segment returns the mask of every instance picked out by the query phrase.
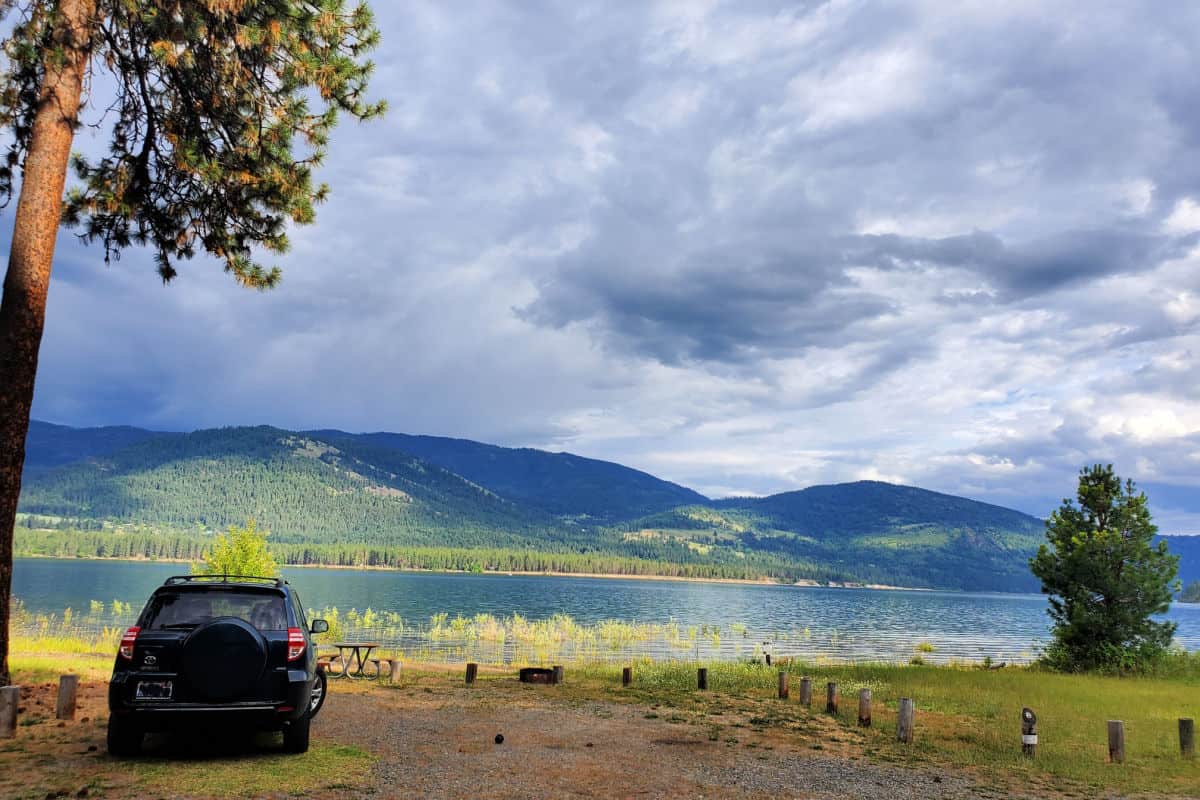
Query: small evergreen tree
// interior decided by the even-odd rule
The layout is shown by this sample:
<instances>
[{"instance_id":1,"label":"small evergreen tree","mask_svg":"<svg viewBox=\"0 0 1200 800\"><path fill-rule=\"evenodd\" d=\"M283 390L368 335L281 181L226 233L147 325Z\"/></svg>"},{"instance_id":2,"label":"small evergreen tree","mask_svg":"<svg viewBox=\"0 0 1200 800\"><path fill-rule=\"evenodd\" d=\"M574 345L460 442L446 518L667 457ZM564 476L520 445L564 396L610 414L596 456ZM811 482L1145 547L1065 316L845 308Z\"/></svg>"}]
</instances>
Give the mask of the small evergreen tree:
<instances>
[{"instance_id":1,"label":"small evergreen tree","mask_svg":"<svg viewBox=\"0 0 1200 800\"><path fill-rule=\"evenodd\" d=\"M258 532L255 519L250 519L243 529L231 524L227 534L218 535L215 545L203 564L192 565L194 574L275 577L280 573L278 567L267 547L268 531Z\"/></svg>"},{"instance_id":2,"label":"small evergreen tree","mask_svg":"<svg viewBox=\"0 0 1200 800\"><path fill-rule=\"evenodd\" d=\"M1176 624L1151 618L1169 610L1179 558L1168 553L1166 542L1151 543L1157 528L1152 524L1145 494L1136 491L1132 481L1122 482L1110 466L1097 465L1081 470L1078 488L1078 506L1067 498L1047 522L1047 542L1031 561L1031 570L1042 582L1042 592L1048 594L1054 639L1042 659L1052 667L1065 670L1128 669L1148 663L1163 653L1172 640Z\"/></svg>"}]
</instances>

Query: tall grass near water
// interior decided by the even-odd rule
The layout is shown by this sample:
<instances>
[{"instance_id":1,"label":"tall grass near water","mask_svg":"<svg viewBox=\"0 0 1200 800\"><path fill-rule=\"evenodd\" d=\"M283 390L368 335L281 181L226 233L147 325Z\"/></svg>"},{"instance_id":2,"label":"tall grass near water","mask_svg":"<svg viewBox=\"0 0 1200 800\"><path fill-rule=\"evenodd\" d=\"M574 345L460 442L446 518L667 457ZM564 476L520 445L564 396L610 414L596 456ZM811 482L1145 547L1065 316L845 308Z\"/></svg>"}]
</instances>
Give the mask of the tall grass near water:
<instances>
[{"instance_id":1,"label":"tall grass near water","mask_svg":"<svg viewBox=\"0 0 1200 800\"><path fill-rule=\"evenodd\" d=\"M77 610L69 607L57 613L30 613L19 600L14 598L10 607L11 650L18 654L66 653L83 655L92 654L114 655L122 633L133 622L135 611L129 604L116 600L106 603L93 599L87 608Z\"/></svg>"}]
</instances>

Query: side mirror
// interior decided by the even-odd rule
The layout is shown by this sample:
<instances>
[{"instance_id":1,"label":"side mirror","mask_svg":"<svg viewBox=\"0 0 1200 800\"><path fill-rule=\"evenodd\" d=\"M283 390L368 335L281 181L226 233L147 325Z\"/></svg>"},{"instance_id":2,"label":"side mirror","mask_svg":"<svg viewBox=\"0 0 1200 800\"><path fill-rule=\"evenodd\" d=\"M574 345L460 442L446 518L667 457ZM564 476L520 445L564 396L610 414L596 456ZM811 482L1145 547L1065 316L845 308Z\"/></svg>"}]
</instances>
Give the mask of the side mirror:
<instances>
[{"instance_id":1,"label":"side mirror","mask_svg":"<svg viewBox=\"0 0 1200 800\"><path fill-rule=\"evenodd\" d=\"M323 619L314 619L311 624L310 632L314 634L318 634L327 632L330 629L327 621Z\"/></svg>"}]
</instances>

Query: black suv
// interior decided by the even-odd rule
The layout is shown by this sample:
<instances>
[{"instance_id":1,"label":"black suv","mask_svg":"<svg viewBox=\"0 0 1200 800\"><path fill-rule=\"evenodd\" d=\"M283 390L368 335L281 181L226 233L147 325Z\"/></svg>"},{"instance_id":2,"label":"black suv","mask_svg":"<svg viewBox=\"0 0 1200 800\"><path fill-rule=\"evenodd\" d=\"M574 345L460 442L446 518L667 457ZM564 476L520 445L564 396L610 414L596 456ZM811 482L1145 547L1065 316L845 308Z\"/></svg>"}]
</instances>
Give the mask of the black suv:
<instances>
[{"instance_id":1,"label":"black suv","mask_svg":"<svg viewBox=\"0 0 1200 800\"><path fill-rule=\"evenodd\" d=\"M122 636L109 688L108 751L114 755L134 755L140 750L144 733L205 724L236 725L238 729L283 730L285 751L299 753L308 750L310 722L324 700L325 676L318 668L311 635L329 630L324 619L306 623L302 604L293 588L283 579L217 575L172 576L154 591L138 619Z\"/></svg>"}]
</instances>

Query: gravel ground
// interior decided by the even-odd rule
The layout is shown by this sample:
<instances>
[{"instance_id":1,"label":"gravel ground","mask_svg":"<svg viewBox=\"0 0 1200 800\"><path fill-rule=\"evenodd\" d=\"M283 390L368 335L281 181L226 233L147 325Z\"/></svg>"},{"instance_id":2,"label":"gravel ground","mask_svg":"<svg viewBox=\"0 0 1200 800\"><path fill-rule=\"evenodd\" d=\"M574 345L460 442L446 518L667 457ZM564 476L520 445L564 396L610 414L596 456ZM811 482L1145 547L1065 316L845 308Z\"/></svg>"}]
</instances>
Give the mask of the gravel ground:
<instances>
[{"instance_id":1,"label":"gravel ground","mask_svg":"<svg viewBox=\"0 0 1200 800\"><path fill-rule=\"evenodd\" d=\"M702 725L647 717L647 708L621 703L573 702L556 699L553 689L489 687L487 691L450 693L402 690L342 695L335 690L314 726L314 735L345 741L357 730L369 732L367 747L381 757L375 768L375 786L358 790L358 797L499 798L593 797L598 798L859 798L884 800L1011 797L1009 790L979 785L969 773L913 769L873 764L844 755L818 754L802 749L783 732L761 737L739 728L736 744L722 737L710 739ZM497 732L505 736L502 745L494 742Z\"/></svg>"},{"instance_id":2,"label":"gravel ground","mask_svg":"<svg viewBox=\"0 0 1200 800\"><path fill-rule=\"evenodd\" d=\"M983 787L967 776L865 764L844 759L805 756L801 757L781 757L768 760L740 760L734 764L710 769L710 780L717 785L735 786L742 792L763 797L837 798L886 798L890 800L929 800L968 798L1013 798L1011 791Z\"/></svg>"}]
</instances>

